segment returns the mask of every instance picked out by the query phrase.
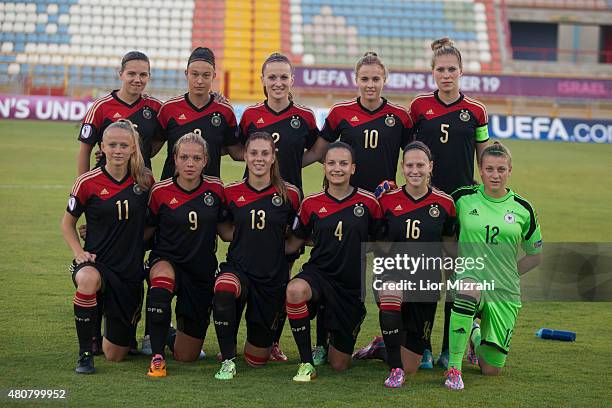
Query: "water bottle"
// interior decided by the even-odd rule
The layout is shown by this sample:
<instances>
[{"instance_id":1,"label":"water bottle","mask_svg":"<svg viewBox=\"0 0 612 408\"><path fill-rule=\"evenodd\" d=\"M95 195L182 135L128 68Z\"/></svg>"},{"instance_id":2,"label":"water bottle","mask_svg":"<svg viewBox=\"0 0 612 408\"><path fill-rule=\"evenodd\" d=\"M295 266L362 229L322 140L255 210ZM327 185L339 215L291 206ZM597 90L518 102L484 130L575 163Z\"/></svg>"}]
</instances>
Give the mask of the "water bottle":
<instances>
[{"instance_id":1,"label":"water bottle","mask_svg":"<svg viewBox=\"0 0 612 408\"><path fill-rule=\"evenodd\" d=\"M576 332L559 330L555 330L546 328L540 328L536 333L536 337L543 339L548 339L564 341L575 341L576 337Z\"/></svg>"}]
</instances>

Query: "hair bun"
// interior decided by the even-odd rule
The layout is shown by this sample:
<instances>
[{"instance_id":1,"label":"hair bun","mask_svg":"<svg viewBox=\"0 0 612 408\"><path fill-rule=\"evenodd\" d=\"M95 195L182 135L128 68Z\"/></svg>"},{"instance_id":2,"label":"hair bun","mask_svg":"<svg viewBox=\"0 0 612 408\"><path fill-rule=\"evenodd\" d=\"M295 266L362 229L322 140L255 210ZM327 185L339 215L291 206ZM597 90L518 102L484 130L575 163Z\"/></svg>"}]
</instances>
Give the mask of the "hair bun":
<instances>
[{"instance_id":1,"label":"hair bun","mask_svg":"<svg viewBox=\"0 0 612 408\"><path fill-rule=\"evenodd\" d=\"M432 42L431 47L432 51L436 51L436 50L446 46L452 47L454 45L453 41L449 38L447 37L443 37Z\"/></svg>"},{"instance_id":2,"label":"hair bun","mask_svg":"<svg viewBox=\"0 0 612 408\"><path fill-rule=\"evenodd\" d=\"M379 55L376 52L372 51L366 51L368 52L364 53L364 57L372 56L376 57Z\"/></svg>"}]
</instances>

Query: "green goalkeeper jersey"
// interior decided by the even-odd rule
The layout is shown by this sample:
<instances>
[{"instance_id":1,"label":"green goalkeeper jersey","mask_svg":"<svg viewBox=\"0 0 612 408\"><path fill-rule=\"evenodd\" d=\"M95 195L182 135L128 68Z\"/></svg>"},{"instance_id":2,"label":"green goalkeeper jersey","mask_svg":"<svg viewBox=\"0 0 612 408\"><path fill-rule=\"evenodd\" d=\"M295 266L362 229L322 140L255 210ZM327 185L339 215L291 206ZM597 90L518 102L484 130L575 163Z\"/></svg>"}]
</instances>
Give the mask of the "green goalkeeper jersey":
<instances>
[{"instance_id":1,"label":"green goalkeeper jersey","mask_svg":"<svg viewBox=\"0 0 612 408\"><path fill-rule=\"evenodd\" d=\"M483 185L461 187L452 194L456 206L458 229L459 257L480 258L480 262L466 263L463 272L456 270L457 279L471 278L481 283L494 281L494 289L485 289L485 296L488 300L511 301L520 301L520 281L517 265L519 246L529 255L540 253L542 246L542 237L536 214L530 203L510 189L502 198L494 198L485 194Z\"/></svg>"}]
</instances>

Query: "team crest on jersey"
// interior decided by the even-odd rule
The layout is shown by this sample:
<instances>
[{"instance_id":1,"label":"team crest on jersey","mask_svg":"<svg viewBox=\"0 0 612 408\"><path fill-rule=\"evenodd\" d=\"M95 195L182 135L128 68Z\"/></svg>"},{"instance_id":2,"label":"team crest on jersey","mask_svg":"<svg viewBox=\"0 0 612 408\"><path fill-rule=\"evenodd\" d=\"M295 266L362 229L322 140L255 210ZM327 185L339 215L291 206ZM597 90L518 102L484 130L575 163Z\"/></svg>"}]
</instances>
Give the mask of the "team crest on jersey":
<instances>
[{"instance_id":1,"label":"team crest on jersey","mask_svg":"<svg viewBox=\"0 0 612 408\"><path fill-rule=\"evenodd\" d=\"M504 217L504 221L509 224L513 224L516 223L516 218L514 214L515 213L507 212Z\"/></svg>"},{"instance_id":2,"label":"team crest on jersey","mask_svg":"<svg viewBox=\"0 0 612 408\"><path fill-rule=\"evenodd\" d=\"M74 211L76 207L76 199L74 196L70 196L68 202L68 208L71 210L69 211Z\"/></svg>"},{"instance_id":3,"label":"team crest on jersey","mask_svg":"<svg viewBox=\"0 0 612 408\"><path fill-rule=\"evenodd\" d=\"M206 193L204 197L204 201L205 205L209 206L209 207L213 206L214 202L214 199L210 193Z\"/></svg>"},{"instance_id":4,"label":"team crest on jersey","mask_svg":"<svg viewBox=\"0 0 612 408\"><path fill-rule=\"evenodd\" d=\"M137 195L141 195L142 194L144 190L138 184L134 184L133 188L133 192Z\"/></svg>"},{"instance_id":5,"label":"team crest on jersey","mask_svg":"<svg viewBox=\"0 0 612 408\"><path fill-rule=\"evenodd\" d=\"M92 130L92 126L88 124L87 124L83 126L81 130L81 137L82 139L86 139L90 137Z\"/></svg>"},{"instance_id":6,"label":"team crest on jersey","mask_svg":"<svg viewBox=\"0 0 612 408\"><path fill-rule=\"evenodd\" d=\"M222 121L219 113L214 113L211 119L211 124L216 127L218 127L220 126Z\"/></svg>"},{"instance_id":7,"label":"team crest on jersey","mask_svg":"<svg viewBox=\"0 0 612 408\"><path fill-rule=\"evenodd\" d=\"M293 116L291 120L290 121L290 125L293 129L297 129L301 126L301 122L297 116Z\"/></svg>"},{"instance_id":8,"label":"team crest on jersey","mask_svg":"<svg viewBox=\"0 0 612 408\"><path fill-rule=\"evenodd\" d=\"M395 118L392 114L388 114L386 118L385 119L385 125L389 126L387 127L391 127L395 126L396 120L395 122Z\"/></svg>"},{"instance_id":9,"label":"team crest on jersey","mask_svg":"<svg viewBox=\"0 0 612 408\"><path fill-rule=\"evenodd\" d=\"M429 215L433 218L438 218L440 214L440 211L437 205L431 205L430 209L429 210Z\"/></svg>"},{"instance_id":10,"label":"team crest on jersey","mask_svg":"<svg viewBox=\"0 0 612 408\"><path fill-rule=\"evenodd\" d=\"M277 207L281 206L283 203L283 198L275 194L272 198L272 204Z\"/></svg>"},{"instance_id":11,"label":"team crest on jersey","mask_svg":"<svg viewBox=\"0 0 612 408\"><path fill-rule=\"evenodd\" d=\"M364 210L363 204L359 203L357 204L356 204L353 210L354 215L358 217L362 217L365 213L365 208Z\"/></svg>"},{"instance_id":12,"label":"team crest on jersey","mask_svg":"<svg viewBox=\"0 0 612 408\"><path fill-rule=\"evenodd\" d=\"M464 122L468 122L470 119L470 115L468 111L466 110L461 110L460 114L459 115L460 120Z\"/></svg>"},{"instance_id":13,"label":"team crest on jersey","mask_svg":"<svg viewBox=\"0 0 612 408\"><path fill-rule=\"evenodd\" d=\"M152 114L148 107L145 107L142 113L144 118L146 119L150 119L152 118Z\"/></svg>"}]
</instances>

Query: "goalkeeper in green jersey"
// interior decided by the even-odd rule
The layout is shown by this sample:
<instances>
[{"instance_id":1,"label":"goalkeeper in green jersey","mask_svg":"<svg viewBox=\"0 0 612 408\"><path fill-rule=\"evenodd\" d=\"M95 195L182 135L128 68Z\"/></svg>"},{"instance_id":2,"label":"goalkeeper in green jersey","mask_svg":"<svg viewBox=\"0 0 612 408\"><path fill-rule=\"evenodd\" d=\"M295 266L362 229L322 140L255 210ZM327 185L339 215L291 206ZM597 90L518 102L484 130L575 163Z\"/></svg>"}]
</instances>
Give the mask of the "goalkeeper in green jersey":
<instances>
[{"instance_id":1,"label":"goalkeeper in green jersey","mask_svg":"<svg viewBox=\"0 0 612 408\"><path fill-rule=\"evenodd\" d=\"M458 288L452 309L449 332L450 359L445 382L446 387L453 390L463 389L464 385L461 377L462 361L466 346L469 341L468 361L479 364L483 375L498 375L504 366L517 316L521 307L520 296L520 276L537 266L541 261L542 239L536 214L531 204L506 186L512 170L510 150L497 142L484 149L480 158L479 171L484 184L460 188L452 194L456 206L459 235L459 258L477 258L473 266L456 272L458 278L454 286ZM473 321L476 314L481 318L480 326ZM519 257L519 248L525 252L525 256Z\"/></svg>"}]
</instances>

